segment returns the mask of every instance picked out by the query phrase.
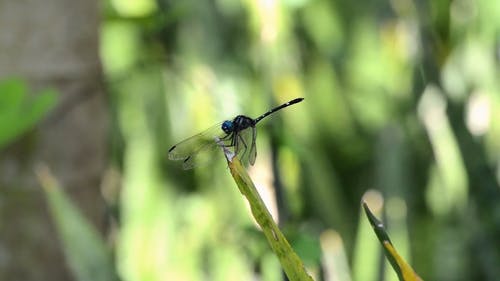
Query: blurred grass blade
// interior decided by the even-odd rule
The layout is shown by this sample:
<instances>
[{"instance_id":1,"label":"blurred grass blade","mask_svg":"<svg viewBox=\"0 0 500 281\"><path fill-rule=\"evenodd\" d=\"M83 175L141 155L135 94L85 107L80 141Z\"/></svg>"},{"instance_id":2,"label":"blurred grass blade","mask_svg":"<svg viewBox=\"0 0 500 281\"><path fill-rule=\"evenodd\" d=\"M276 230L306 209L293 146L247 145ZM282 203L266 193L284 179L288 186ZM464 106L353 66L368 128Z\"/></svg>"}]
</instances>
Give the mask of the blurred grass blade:
<instances>
[{"instance_id":1,"label":"blurred grass blade","mask_svg":"<svg viewBox=\"0 0 500 281\"><path fill-rule=\"evenodd\" d=\"M293 281L308 280L313 280L307 273L302 262L290 245L273 220L264 203L257 191L252 181L246 171L237 157L232 157L235 155L228 155L229 151L225 151L231 173L240 191L247 199L250 205L252 214L264 233L273 251L277 256L281 264L284 271L289 279Z\"/></svg>"},{"instance_id":2,"label":"blurred grass blade","mask_svg":"<svg viewBox=\"0 0 500 281\"><path fill-rule=\"evenodd\" d=\"M373 228L376 235L383 247L385 254L391 265L396 272L400 280L407 281L423 281L397 252L393 246L387 233L384 228L383 224L376 218L370 210L365 202L362 203L366 215L370 223Z\"/></svg>"},{"instance_id":3,"label":"blurred grass blade","mask_svg":"<svg viewBox=\"0 0 500 281\"><path fill-rule=\"evenodd\" d=\"M351 281L352 279L350 273L348 260L345 251L342 239L339 233L330 229L325 231L321 234L320 239L322 251L322 264L324 275L324 280L327 281L341 280L344 281Z\"/></svg>"},{"instance_id":4,"label":"blurred grass blade","mask_svg":"<svg viewBox=\"0 0 500 281\"><path fill-rule=\"evenodd\" d=\"M374 281L379 281L381 261L380 263L382 251L377 240L373 239L373 229L369 221L364 218L364 211L360 208L358 223L354 243L352 267L353 280ZM381 194L379 192L372 190L367 190L363 196L363 200L370 203L373 212L378 215L382 214L383 199Z\"/></svg>"},{"instance_id":5,"label":"blurred grass blade","mask_svg":"<svg viewBox=\"0 0 500 281\"><path fill-rule=\"evenodd\" d=\"M76 280L81 281L107 281L118 280L111 257L104 242L101 238L96 230L83 216L62 190L59 185L46 166L39 166L36 170L37 175L45 193L48 205L58 233L62 243L62 247L68 264Z\"/></svg>"}]
</instances>

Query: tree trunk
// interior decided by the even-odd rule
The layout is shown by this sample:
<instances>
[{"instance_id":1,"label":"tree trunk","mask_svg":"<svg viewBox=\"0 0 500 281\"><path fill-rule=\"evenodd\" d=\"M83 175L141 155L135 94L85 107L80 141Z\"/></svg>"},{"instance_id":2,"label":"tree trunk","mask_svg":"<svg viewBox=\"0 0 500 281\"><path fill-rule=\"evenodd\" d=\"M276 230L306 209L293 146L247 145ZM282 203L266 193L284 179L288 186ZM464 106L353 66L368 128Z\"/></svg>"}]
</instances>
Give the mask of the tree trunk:
<instances>
[{"instance_id":1,"label":"tree trunk","mask_svg":"<svg viewBox=\"0 0 500 281\"><path fill-rule=\"evenodd\" d=\"M107 122L102 86L102 77L98 54L99 1L82 0L65 1L61 0L30 0L20 1L0 0L0 79L16 76L25 80L35 93L42 88L53 87L60 92L57 107L32 131L24 135L8 148L0 153L0 280L22 281L57 280L72 280L61 250L61 246L46 205L44 195L34 176L34 166L39 163L47 164L66 190L90 220L98 227L103 223L104 204L99 192L100 178L105 166L105 145Z\"/></svg>"}]
</instances>

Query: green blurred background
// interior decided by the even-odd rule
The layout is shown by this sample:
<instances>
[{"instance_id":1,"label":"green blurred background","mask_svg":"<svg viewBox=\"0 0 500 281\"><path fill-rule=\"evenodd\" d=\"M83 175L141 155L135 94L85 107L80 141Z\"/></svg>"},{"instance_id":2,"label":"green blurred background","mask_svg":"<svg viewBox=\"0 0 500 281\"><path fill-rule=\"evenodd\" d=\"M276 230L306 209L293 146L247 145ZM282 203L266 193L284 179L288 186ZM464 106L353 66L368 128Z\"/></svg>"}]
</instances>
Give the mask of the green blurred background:
<instances>
[{"instance_id":1,"label":"green blurred background","mask_svg":"<svg viewBox=\"0 0 500 281\"><path fill-rule=\"evenodd\" d=\"M56 219L57 238L70 270L67 278L42 280L82 279L79 269L109 267L123 280L285 280L279 264L253 220L245 202L231 178L222 156L209 165L184 172L180 164L166 158L170 146L223 120L242 114L254 117L297 96L306 99L258 124L257 162L249 171L275 218L315 280L398 280L385 261L377 240L359 207L364 198L383 220L396 248L424 280L500 280L500 2L496 0L413 1L403 0L357 2L318 0L276 0L235 1L111 0L98 3L95 48L101 60L95 62L94 81L101 81L108 121L97 120L90 112L82 122L106 124L104 165L98 169L102 176L89 187L99 191L99 198L78 203L96 212L88 226L99 228L97 237L76 231L68 237L64 235L65 217ZM38 133L51 122L65 89L25 95L30 86L38 90L39 81L28 77L12 78L5 76L0 87L0 143L3 156L20 157L31 172L30 147L36 146ZM110 251L114 266L95 262L92 257L103 247ZM53 216L71 214L72 206L51 206L60 201L48 200ZM2 179L3 192L11 194L18 185L38 185L33 182L14 183ZM74 245L89 240L102 241L88 247L88 261ZM66 191L65 173L55 173ZM17 204L6 210L14 213L25 206ZM28 191L17 193L15 198L32 196ZM17 226L21 232L28 231L29 223ZM10 165L1 165L6 180ZM21 265L25 270L31 271L36 265ZM19 119L31 111L34 118ZM9 280L21 275L9 272ZM44 157L47 167L54 165ZM58 138L58 144L70 139Z\"/></svg>"}]
</instances>

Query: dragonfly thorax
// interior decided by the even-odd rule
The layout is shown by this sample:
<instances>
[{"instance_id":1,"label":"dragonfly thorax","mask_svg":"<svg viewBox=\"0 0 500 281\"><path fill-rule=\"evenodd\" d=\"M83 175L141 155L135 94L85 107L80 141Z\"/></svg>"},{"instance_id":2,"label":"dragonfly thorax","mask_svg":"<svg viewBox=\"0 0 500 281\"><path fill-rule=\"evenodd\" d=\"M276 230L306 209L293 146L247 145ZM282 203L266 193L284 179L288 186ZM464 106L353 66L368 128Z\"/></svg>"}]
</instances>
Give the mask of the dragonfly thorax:
<instances>
[{"instance_id":1,"label":"dragonfly thorax","mask_svg":"<svg viewBox=\"0 0 500 281\"><path fill-rule=\"evenodd\" d=\"M253 119L243 115L239 115L236 117L231 121L227 120L223 122L221 127L224 132L228 134L234 132L238 132L254 126L255 124Z\"/></svg>"}]
</instances>

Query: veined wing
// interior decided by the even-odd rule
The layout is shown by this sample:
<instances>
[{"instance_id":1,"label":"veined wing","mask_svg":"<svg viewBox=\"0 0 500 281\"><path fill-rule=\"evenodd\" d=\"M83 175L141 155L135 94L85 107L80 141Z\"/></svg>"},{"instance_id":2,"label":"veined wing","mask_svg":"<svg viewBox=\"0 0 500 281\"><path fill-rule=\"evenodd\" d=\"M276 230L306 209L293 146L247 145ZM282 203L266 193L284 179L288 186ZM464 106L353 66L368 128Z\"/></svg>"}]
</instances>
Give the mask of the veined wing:
<instances>
[{"instance_id":1,"label":"veined wing","mask_svg":"<svg viewBox=\"0 0 500 281\"><path fill-rule=\"evenodd\" d=\"M235 144L236 143L235 147L235 151L238 157L242 163L250 163L252 166L255 162L256 154L255 140L256 142L256 131L255 127L250 127L237 133Z\"/></svg>"},{"instance_id":2,"label":"veined wing","mask_svg":"<svg viewBox=\"0 0 500 281\"><path fill-rule=\"evenodd\" d=\"M201 133L188 138L173 146L169 149L168 156L169 160L183 160L183 169L190 169L200 164L207 163L213 158L217 147L216 138L220 139L224 145L230 145L230 140L222 130L219 124L208 129Z\"/></svg>"},{"instance_id":3,"label":"veined wing","mask_svg":"<svg viewBox=\"0 0 500 281\"><path fill-rule=\"evenodd\" d=\"M188 157L195 152L215 142L215 138L225 134L221 129L219 123L202 132L196 135L190 137L176 144L169 149L168 154L168 158L171 160L182 160Z\"/></svg>"}]
</instances>

